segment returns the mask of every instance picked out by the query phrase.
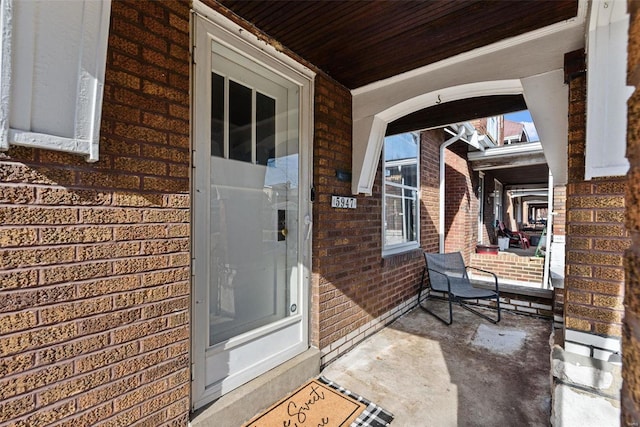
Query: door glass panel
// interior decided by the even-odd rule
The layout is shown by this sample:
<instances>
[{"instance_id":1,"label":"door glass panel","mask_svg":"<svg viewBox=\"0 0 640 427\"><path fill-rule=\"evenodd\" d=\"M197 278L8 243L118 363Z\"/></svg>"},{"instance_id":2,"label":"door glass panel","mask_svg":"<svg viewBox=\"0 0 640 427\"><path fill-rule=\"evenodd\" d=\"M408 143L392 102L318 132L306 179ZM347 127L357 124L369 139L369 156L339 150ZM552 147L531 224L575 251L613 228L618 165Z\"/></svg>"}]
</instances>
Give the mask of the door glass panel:
<instances>
[{"instance_id":1,"label":"door glass panel","mask_svg":"<svg viewBox=\"0 0 640 427\"><path fill-rule=\"evenodd\" d=\"M233 81L229 81L229 158L247 162L252 162L252 89Z\"/></svg>"},{"instance_id":2,"label":"door glass panel","mask_svg":"<svg viewBox=\"0 0 640 427\"><path fill-rule=\"evenodd\" d=\"M256 137L256 163L262 165L267 165L269 159L275 158L275 140L276 132L275 109L275 99L258 92L256 96L256 118L257 122Z\"/></svg>"},{"instance_id":3,"label":"door glass panel","mask_svg":"<svg viewBox=\"0 0 640 427\"><path fill-rule=\"evenodd\" d=\"M297 154L271 159L268 167L248 164L240 164L212 156L212 168L216 168L212 175L211 232L210 345L214 345L230 338L297 313L291 304L296 302L291 290L297 286L296 262L297 258L297 187L291 187L293 180L286 179L295 173L297 182Z\"/></svg>"},{"instance_id":4,"label":"door glass panel","mask_svg":"<svg viewBox=\"0 0 640 427\"><path fill-rule=\"evenodd\" d=\"M209 346L213 346L229 339L299 313L297 268L298 254L298 139L286 140L287 135L297 135L297 111L297 100L289 95L290 90L245 70L244 80L249 82L252 88L228 79L228 98L222 108L228 110L228 159L211 153L210 243L211 247L209 301ZM265 91L256 90L264 85ZM255 164L251 161L255 151ZM212 114L212 122L218 118ZM224 142L224 118L222 128Z\"/></svg>"},{"instance_id":5,"label":"door glass panel","mask_svg":"<svg viewBox=\"0 0 640 427\"><path fill-rule=\"evenodd\" d=\"M224 109L225 105L224 98L224 88L225 82L224 77L212 72L211 107L211 156L224 157Z\"/></svg>"}]
</instances>

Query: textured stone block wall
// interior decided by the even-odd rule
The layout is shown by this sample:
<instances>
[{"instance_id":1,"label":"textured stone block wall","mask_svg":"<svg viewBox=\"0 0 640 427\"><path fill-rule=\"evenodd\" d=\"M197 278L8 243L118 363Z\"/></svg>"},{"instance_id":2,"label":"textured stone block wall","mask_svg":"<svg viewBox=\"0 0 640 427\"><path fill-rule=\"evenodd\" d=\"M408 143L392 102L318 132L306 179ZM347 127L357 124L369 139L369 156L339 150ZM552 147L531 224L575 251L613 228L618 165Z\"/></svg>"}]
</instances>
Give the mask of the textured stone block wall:
<instances>
[{"instance_id":1,"label":"textured stone block wall","mask_svg":"<svg viewBox=\"0 0 640 427\"><path fill-rule=\"evenodd\" d=\"M312 304L318 313L312 320L316 333L314 343L324 349L416 295L423 264L420 250L382 259L382 164L379 165L372 196L357 195L357 209L335 209L330 207L331 195L351 196L351 181L338 181L336 169L351 170L352 148L351 96L348 90L319 73L315 85L314 184L316 199L313 206L314 215ZM423 161L421 173L428 197L423 202L421 213L422 228L421 237L433 250L437 251L437 234L433 232L437 219L437 198L435 202L435 215L433 209L434 200L430 192L437 188L437 182L430 182L437 175L437 155L435 155L435 174L433 160ZM426 137L430 141L421 155L433 159L434 147L432 137Z\"/></svg>"},{"instance_id":2,"label":"textured stone block wall","mask_svg":"<svg viewBox=\"0 0 640 427\"><path fill-rule=\"evenodd\" d=\"M33 426L160 425L171 422L186 426L189 408L189 292L190 288L189 221L189 4L185 1L113 1L112 8L100 143L100 161L88 164L83 158L58 152L15 147L0 155L0 424Z\"/></svg>"},{"instance_id":3,"label":"textured stone block wall","mask_svg":"<svg viewBox=\"0 0 640 427\"><path fill-rule=\"evenodd\" d=\"M584 181L586 78L583 66L571 65L583 61L580 53L573 62L566 58L565 69L569 86L569 119L567 209L566 214L567 218L566 269L564 303L566 328L603 336L620 337L622 332L624 277L623 259L630 242L624 221L626 180L622 177L602 178Z\"/></svg>"},{"instance_id":4,"label":"textured stone block wall","mask_svg":"<svg viewBox=\"0 0 640 427\"><path fill-rule=\"evenodd\" d=\"M631 247L626 253L625 319L623 333L623 385L621 393L622 407L622 426L640 425L640 88L640 0L629 0L628 7L630 18L627 84L635 88L635 92L628 102L627 155L631 166L628 176L626 222L632 241Z\"/></svg>"},{"instance_id":5,"label":"textured stone block wall","mask_svg":"<svg viewBox=\"0 0 640 427\"><path fill-rule=\"evenodd\" d=\"M554 236L566 236L566 186L562 186L555 186L553 190L553 212L554 214L552 218L553 231Z\"/></svg>"}]
</instances>

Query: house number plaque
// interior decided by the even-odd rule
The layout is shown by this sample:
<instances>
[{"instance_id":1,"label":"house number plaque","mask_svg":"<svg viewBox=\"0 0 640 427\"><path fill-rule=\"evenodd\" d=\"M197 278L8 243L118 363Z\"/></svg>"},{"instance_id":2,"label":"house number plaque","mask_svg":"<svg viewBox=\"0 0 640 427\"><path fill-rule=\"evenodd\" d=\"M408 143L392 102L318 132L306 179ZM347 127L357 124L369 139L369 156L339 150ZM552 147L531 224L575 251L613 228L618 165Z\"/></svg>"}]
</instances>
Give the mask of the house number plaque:
<instances>
[{"instance_id":1,"label":"house number plaque","mask_svg":"<svg viewBox=\"0 0 640 427\"><path fill-rule=\"evenodd\" d=\"M352 209L356 209L356 198L352 197L335 196L333 195L331 201L331 207L334 208Z\"/></svg>"}]
</instances>

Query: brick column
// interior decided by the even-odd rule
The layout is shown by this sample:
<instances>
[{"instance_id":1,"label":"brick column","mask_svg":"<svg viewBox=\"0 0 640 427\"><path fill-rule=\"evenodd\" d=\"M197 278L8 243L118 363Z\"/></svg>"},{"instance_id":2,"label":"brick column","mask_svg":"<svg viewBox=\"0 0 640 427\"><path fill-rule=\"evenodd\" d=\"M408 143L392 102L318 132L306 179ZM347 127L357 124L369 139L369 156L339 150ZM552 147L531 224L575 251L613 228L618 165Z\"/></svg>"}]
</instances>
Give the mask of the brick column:
<instances>
[{"instance_id":1,"label":"brick column","mask_svg":"<svg viewBox=\"0 0 640 427\"><path fill-rule=\"evenodd\" d=\"M622 330L624 281L623 257L630 243L624 222L625 193L626 181L623 177L607 177L584 181L585 130L586 126L586 77L583 51L578 51L565 55L566 80L569 86L569 120L567 210L566 274L565 283L565 349L585 356L608 360L612 354L619 351Z\"/></svg>"},{"instance_id":2,"label":"brick column","mask_svg":"<svg viewBox=\"0 0 640 427\"><path fill-rule=\"evenodd\" d=\"M627 206L626 219L632 242L631 247L626 253L625 321L623 331L623 386L621 391L622 409L622 425L629 426L640 424L640 92L637 88L640 84L640 0L629 0L628 5L628 10L630 14L630 21L628 55L628 69L627 84L636 88L635 92L628 102L627 147L627 156L631 166L628 176L628 186L626 196Z\"/></svg>"},{"instance_id":3,"label":"brick column","mask_svg":"<svg viewBox=\"0 0 640 427\"><path fill-rule=\"evenodd\" d=\"M470 263L471 253L475 251L475 246L477 242L477 219L478 201L473 187L477 184L477 175L473 172L467 159L468 146L462 142L457 142L445 150L446 165L445 180L445 252L453 252L460 251L463 255L465 262Z\"/></svg>"},{"instance_id":4,"label":"brick column","mask_svg":"<svg viewBox=\"0 0 640 427\"><path fill-rule=\"evenodd\" d=\"M438 252L439 248L439 236L438 232L439 216L439 147L446 138L443 130L439 129L435 129L421 132L420 167L420 177L421 183L420 190L421 194L420 198L421 202L420 219L420 245L422 249L434 252Z\"/></svg>"}]
</instances>

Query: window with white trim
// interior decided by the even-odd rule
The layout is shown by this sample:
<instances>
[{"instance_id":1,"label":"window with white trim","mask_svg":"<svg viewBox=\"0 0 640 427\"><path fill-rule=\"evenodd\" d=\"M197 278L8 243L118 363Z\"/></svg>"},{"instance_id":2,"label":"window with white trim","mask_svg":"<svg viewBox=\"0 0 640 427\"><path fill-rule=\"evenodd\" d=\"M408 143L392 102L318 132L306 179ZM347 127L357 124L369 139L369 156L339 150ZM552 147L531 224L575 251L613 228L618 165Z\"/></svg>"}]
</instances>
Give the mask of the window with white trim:
<instances>
[{"instance_id":1,"label":"window with white trim","mask_svg":"<svg viewBox=\"0 0 640 427\"><path fill-rule=\"evenodd\" d=\"M88 161L97 161L100 124L111 0L71 1L30 0L26 1L2 0L0 7L0 45L2 49L0 57L0 150L7 150L11 144L50 149L85 155Z\"/></svg>"},{"instance_id":2,"label":"window with white trim","mask_svg":"<svg viewBox=\"0 0 640 427\"><path fill-rule=\"evenodd\" d=\"M498 136L499 138L498 132L499 128L498 119L497 115L492 117L488 117L487 120L487 134L496 144L498 141Z\"/></svg>"},{"instance_id":3,"label":"window with white trim","mask_svg":"<svg viewBox=\"0 0 640 427\"><path fill-rule=\"evenodd\" d=\"M387 137L384 141L383 157L384 161L383 194L383 252L389 254L419 247L419 168L420 138L419 133L406 133Z\"/></svg>"}]
</instances>

